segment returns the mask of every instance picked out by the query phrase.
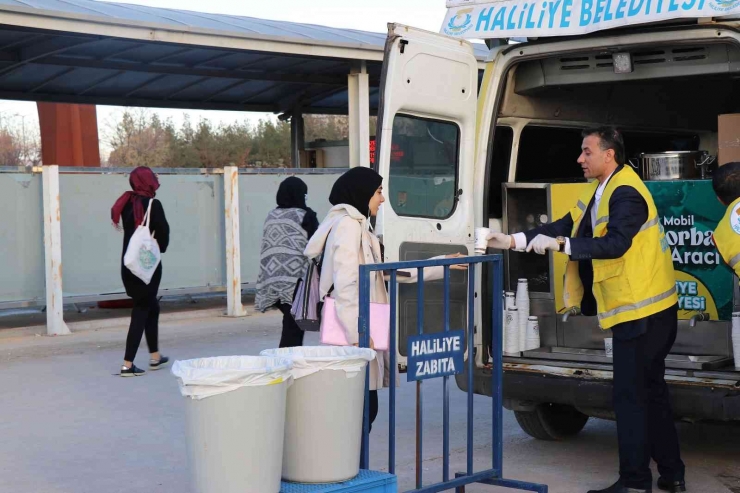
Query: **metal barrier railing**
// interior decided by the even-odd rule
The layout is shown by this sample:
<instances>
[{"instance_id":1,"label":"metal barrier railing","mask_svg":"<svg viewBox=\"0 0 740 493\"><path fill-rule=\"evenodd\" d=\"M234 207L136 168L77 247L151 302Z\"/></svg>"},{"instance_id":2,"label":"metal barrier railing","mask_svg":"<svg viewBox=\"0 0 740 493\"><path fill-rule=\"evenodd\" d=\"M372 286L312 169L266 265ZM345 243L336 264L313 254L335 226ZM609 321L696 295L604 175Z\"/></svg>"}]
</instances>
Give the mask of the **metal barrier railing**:
<instances>
[{"instance_id":1,"label":"metal barrier railing","mask_svg":"<svg viewBox=\"0 0 740 493\"><path fill-rule=\"evenodd\" d=\"M390 271L389 301L390 305L390 375L388 472L395 475L396 421L396 406L397 342L396 325L397 303L397 272L402 269L418 269L417 336L409 336L408 371L413 373L410 379L416 380L416 488L406 493L432 493L455 489L459 493L464 493L465 485L477 483L542 493L547 493L548 486L503 478L502 344L503 276L503 258L500 254L481 256L361 265L359 272L359 324L360 346L369 347L370 295L370 273L381 271ZM492 328L492 468L476 473L473 468L473 400L474 392L473 377L475 368L474 345L475 270L478 264L491 266ZM442 481L424 487L422 462L423 426L422 379L443 377L443 466ZM462 372L465 351L467 354L467 470L450 480L450 447L449 376ZM440 334L424 334L424 268L444 266L444 301L443 305L444 331ZM450 266L468 264L468 307L467 328L461 331L451 331L449 318L450 290ZM369 469L369 370L366 374L361 468ZM465 335L467 335L467 349L464 348ZM416 355L419 359L411 364Z\"/></svg>"}]
</instances>

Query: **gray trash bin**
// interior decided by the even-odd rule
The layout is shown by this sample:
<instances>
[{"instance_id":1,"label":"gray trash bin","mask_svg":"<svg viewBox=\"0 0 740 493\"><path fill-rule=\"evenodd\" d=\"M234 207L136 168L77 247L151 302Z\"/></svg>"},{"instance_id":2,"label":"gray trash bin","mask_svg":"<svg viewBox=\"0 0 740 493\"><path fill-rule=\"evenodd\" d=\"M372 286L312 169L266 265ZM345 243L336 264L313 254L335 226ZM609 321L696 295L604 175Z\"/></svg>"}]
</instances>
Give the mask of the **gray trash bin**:
<instances>
[{"instance_id":1,"label":"gray trash bin","mask_svg":"<svg viewBox=\"0 0 740 493\"><path fill-rule=\"evenodd\" d=\"M172 372L178 378L182 395L186 397L186 420L189 459L196 493L279 493L283 451L285 410L291 363L288 359L253 356L228 356L178 361L173 365Z\"/></svg>"},{"instance_id":2,"label":"gray trash bin","mask_svg":"<svg viewBox=\"0 0 740 493\"><path fill-rule=\"evenodd\" d=\"M305 483L329 483L346 481L356 476L359 472L365 376L368 362L375 360L375 350L350 347L320 346L276 349L263 351L261 355L290 358L293 366L291 371L294 381L288 391L282 476L285 481Z\"/></svg>"}]
</instances>

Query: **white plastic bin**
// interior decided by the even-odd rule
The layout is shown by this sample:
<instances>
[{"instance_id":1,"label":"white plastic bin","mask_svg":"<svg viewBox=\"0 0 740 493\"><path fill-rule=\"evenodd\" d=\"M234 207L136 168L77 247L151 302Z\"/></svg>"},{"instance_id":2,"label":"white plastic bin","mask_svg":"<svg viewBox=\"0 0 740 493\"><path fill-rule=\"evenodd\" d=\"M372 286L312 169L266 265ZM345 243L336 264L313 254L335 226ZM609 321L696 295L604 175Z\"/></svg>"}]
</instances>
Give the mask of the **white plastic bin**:
<instances>
[{"instance_id":1,"label":"white plastic bin","mask_svg":"<svg viewBox=\"0 0 740 493\"><path fill-rule=\"evenodd\" d=\"M173 365L172 373L178 378L182 395L186 398L186 419L189 460L194 482L194 491L198 493L279 493L280 489L287 391L291 380L289 359L249 356L227 356L178 361Z\"/></svg>"},{"instance_id":2,"label":"white plastic bin","mask_svg":"<svg viewBox=\"0 0 740 493\"><path fill-rule=\"evenodd\" d=\"M375 350L351 347L319 346L276 349L263 351L261 355L290 358L293 365L292 372L294 382L288 391L282 476L285 481L305 483L329 483L346 481L356 476L359 472L365 376L368 362L375 360Z\"/></svg>"}]
</instances>

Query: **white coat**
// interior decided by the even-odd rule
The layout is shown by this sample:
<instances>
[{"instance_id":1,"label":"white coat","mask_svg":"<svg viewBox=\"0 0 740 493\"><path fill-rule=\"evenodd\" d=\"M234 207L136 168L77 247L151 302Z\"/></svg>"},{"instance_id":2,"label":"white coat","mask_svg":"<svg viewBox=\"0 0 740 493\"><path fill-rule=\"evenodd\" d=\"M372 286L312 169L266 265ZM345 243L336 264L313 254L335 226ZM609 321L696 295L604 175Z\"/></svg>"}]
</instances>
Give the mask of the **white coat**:
<instances>
[{"instance_id":1,"label":"white coat","mask_svg":"<svg viewBox=\"0 0 740 493\"><path fill-rule=\"evenodd\" d=\"M309 258L319 257L325 250L320 279L320 293L322 300L334 285L331 295L334 299L338 318L346 333L347 340L351 345L359 342L358 324L359 312L359 264L382 263L380 244L378 239L370 230L369 220L355 208L346 204L338 204L331 209L309 242L304 253ZM370 364L370 390L376 390L390 384L386 369L390 367L388 351L379 351L376 360ZM370 280L370 301L376 303L389 303L383 276L378 272L372 272ZM429 281L443 278L443 267L424 268L424 278ZM411 283L418 281L416 268L409 270L410 277L398 277L398 282Z\"/></svg>"}]
</instances>

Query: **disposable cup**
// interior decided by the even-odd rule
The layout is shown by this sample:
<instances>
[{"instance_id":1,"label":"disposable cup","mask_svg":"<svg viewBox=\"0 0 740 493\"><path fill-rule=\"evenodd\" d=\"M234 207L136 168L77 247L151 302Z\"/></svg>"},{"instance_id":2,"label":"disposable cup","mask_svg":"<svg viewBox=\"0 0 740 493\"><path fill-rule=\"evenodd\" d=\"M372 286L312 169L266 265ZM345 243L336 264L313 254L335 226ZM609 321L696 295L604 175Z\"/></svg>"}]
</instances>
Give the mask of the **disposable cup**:
<instances>
[{"instance_id":1,"label":"disposable cup","mask_svg":"<svg viewBox=\"0 0 740 493\"><path fill-rule=\"evenodd\" d=\"M605 353L606 357L611 358L613 357L613 339L611 338L606 338L604 339L605 347Z\"/></svg>"},{"instance_id":2,"label":"disposable cup","mask_svg":"<svg viewBox=\"0 0 740 493\"><path fill-rule=\"evenodd\" d=\"M528 318L526 334L526 343L525 350L529 350L538 349L540 346L540 337L538 317L536 316L529 316Z\"/></svg>"},{"instance_id":3,"label":"disposable cup","mask_svg":"<svg viewBox=\"0 0 740 493\"><path fill-rule=\"evenodd\" d=\"M516 307L516 295L514 292L508 291L506 292L505 293L505 304L504 308L507 309Z\"/></svg>"},{"instance_id":4,"label":"disposable cup","mask_svg":"<svg viewBox=\"0 0 740 493\"><path fill-rule=\"evenodd\" d=\"M506 310L506 317L504 331L505 329L505 339L506 343L504 347L504 352L510 355L519 355L519 338L518 315L518 311L515 307L510 309Z\"/></svg>"},{"instance_id":5,"label":"disposable cup","mask_svg":"<svg viewBox=\"0 0 740 493\"><path fill-rule=\"evenodd\" d=\"M732 339L734 358L734 364L735 370L740 371L740 312L734 312L732 315Z\"/></svg>"},{"instance_id":6,"label":"disposable cup","mask_svg":"<svg viewBox=\"0 0 740 493\"><path fill-rule=\"evenodd\" d=\"M518 334L519 350L523 351L527 350L527 329L529 314L529 308L527 305L525 310L518 306L519 315L518 322L518 327L519 331Z\"/></svg>"},{"instance_id":7,"label":"disposable cup","mask_svg":"<svg viewBox=\"0 0 740 493\"><path fill-rule=\"evenodd\" d=\"M475 229L475 253L480 254L485 254L487 250L488 244L488 236L491 231L489 228L482 227Z\"/></svg>"}]
</instances>

